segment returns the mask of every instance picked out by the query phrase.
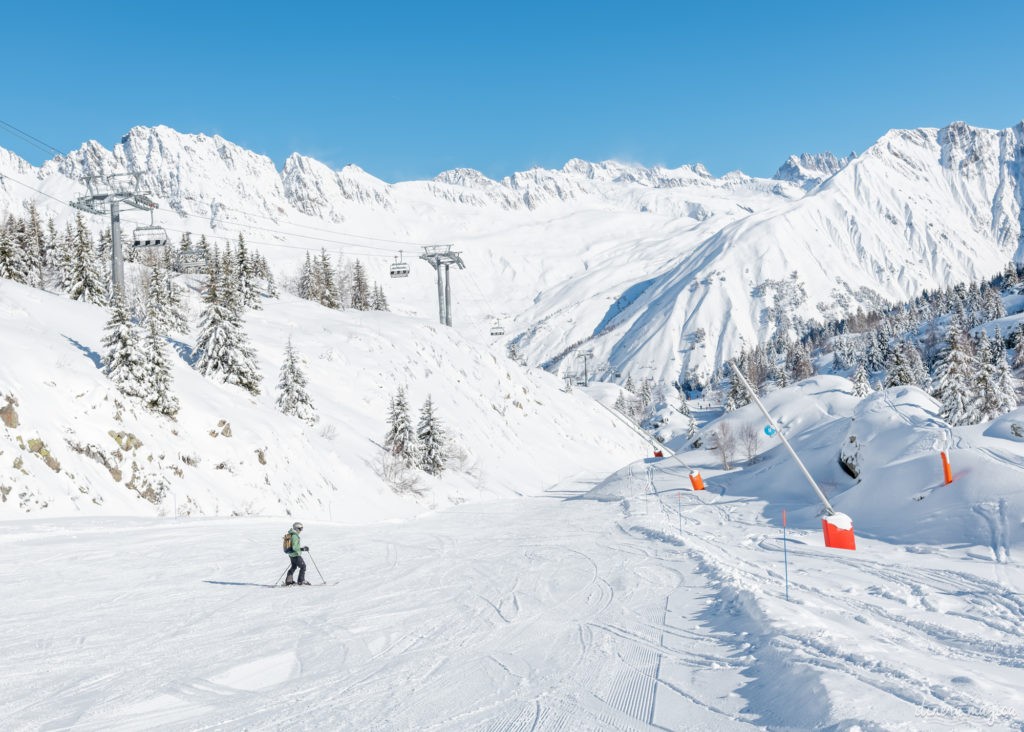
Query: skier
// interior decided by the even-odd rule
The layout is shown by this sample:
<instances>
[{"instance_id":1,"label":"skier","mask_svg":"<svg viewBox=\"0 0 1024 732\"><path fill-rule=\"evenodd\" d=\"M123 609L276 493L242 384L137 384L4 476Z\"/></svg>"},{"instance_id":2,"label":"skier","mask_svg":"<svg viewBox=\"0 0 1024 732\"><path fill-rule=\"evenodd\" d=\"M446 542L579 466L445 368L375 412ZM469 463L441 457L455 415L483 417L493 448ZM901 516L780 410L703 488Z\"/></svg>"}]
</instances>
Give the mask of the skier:
<instances>
[{"instance_id":1,"label":"skier","mask_svg":"<svg viewBox=\"0 0 1024 732\"><path fill-rule=\"evenodd\" d=\"M295 522L289 532L291 539L291 550L287 553L291 561L291 568L288 570L284 584L287 586L296 584L301 585L309 585L312 584L305 580L306 564L300 553L308 551L308 546L301 546L300 536L303 526L301 522ZM292 576L297 568L299 571L297 582L293 580Z\"/></svg>"}]
</instances>

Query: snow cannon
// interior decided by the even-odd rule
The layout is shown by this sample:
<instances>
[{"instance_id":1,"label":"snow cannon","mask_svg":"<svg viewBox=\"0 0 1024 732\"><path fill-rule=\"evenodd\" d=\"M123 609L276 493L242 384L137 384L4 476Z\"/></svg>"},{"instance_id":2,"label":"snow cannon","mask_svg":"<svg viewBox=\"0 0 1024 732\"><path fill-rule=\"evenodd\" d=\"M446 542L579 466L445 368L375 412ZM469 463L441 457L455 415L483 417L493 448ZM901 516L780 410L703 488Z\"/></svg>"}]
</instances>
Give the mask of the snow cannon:
<instances>
[{"instance_id":1,"label":"snow cannon","mask_svg":"<svg viewBox=\"0 0 1024 732\"><path fill-rule=\"evenodd\" d=\"M823 518L822 523L825 547L832 548L855 550L855 538L852 519L848 515L836 512Z\"/></svg>"},{"instance_id":2,"label":"snow cannon","mask_svg":"<svg viewBox=\"0 0 1024 732\"><path fill-rule=\"evenodd\" d=\"M689 477L693 491L701 491L706 489L701 475L698 470L691 470Z\"/></svg>"},{"instance_id":3,"label":"snow cannon","mask_svg":"<svg viewBox=\"0 0 1024 732\"><path fill-rule=\"evenodd\" d=\"M946 485L952 484L953 480L950 463L946 451L942 451L940 453L943 467L944 483Z\"/></svg>"}]
</instances>

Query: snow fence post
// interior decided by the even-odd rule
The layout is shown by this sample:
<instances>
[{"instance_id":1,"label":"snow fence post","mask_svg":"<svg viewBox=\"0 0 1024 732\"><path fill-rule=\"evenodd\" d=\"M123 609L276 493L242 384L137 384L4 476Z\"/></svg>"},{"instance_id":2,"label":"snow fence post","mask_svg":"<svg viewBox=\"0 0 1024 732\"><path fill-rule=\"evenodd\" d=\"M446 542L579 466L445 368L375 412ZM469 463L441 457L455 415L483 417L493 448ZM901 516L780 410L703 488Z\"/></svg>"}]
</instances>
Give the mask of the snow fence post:
<instances>
[{"instance_id":1,"label":"snow fence post","mask_svg":"<svg viewBox=\"0 0 1024 732\"><path fill-rule=\"evenodd\" d=\"M788 588L788 558L787 535L787 518L785 508L782 511L783 539L784 556L785 578L785 597L787 601L789 601Z\"/></svg>"}]
</instances>

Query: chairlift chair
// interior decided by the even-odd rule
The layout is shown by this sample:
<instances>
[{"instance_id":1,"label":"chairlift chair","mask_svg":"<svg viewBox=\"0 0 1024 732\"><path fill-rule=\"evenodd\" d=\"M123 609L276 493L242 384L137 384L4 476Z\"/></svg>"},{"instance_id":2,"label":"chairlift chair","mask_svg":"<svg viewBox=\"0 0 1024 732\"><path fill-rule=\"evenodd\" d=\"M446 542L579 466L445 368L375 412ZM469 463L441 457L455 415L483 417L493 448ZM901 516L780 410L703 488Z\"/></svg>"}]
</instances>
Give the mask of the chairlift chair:
<instances>
[{"instance_id":1,"label":"chairlift chair","mask_svg":"<svg viewBox=\"0 0 1024 732\"><path fill-rule=\"evenodd\" d=\"M505 334L505 330L503 326L499 323L493 323L490 329L490 336L501 336Z\"/></svg>"},{"instance_id":2,"label":"chairlift chair","mask_svg":"<svg viewBox=\"0 0 1024 732\"><path fill-rule=\"evenodd\" d=\"M156 226L153 220L153 212L151 209L151 221L149 226L144 225L135 228L133 234L133 247L138 248L165 246L168 242L168 237L164 228L160 226Z\"/></svg>"},{"instance_id":3,"label":"chairlift chair","mask_svg":"<svg viewBox=\"0 0 1024 732\"><path fill-rule=\"evenodd\" d=\"M390 265L390 276L393 278L407 277L411 271L408 263L402 260L401 253L396 257L396 261Z\"/></svg>"}]
</instances>

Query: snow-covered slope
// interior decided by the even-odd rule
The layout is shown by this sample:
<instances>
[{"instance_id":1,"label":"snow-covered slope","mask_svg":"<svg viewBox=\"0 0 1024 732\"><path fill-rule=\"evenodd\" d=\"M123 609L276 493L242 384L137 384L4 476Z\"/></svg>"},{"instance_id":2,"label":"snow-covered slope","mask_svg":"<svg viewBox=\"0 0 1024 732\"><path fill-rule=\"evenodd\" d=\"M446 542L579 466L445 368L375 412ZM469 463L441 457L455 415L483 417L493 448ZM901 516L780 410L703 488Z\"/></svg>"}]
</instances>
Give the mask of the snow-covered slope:
<instances>
[{"instance_id":1,"label":"snow-covered slope","mask_svg":"<svg viewBox=\"0 0 1024 732\"><path fill-rule=\"evenodd\" d=\"M84 190L72 177L117 172L134 172L164 205L156 216L175 237L185 231L233 241L242 232L253 247L262 248L280 273L293 272L308 249L362 259L372 279L387 280L387 264L401 252L414 261L422 245L451 243L468 265L453 275L454 325L470 338L486 339L489 321L499 320L528 362L566 371L576 366L571 347L583 343L594 352L593 366L603 379L616 373L671 381L694 372L708 373L719 361L796 320L817 319L914 295L923 290L990 275L1020 253L1022 124L999 132L956 123L941 129L893 130L857 157L839 159L829 154L789 159L772 181L731 173L716 178L700 165L669 168L572 160L558 170L532 169L496 181L468 168L444 172L429 181L387 183L352 165L337 171L307 157L292 155L279 173L270 160L217 137L181 134L165 127L133 128L111 152L94 142L37 170L10 156L0 157L0 172L66 201ZM434 270L417 262L410 279L390 284L387 294L396 311L430 317L437 310ZM0 179L0 205L17 211L32 191ZM50 199L36 197L44 210L67 219L71 211Z\"/></svg>"},{"instance_id":2,"label":"snow-covered slope","mask_svg":"<svg viewBox=\"0 0 1024 732\"><path fill-rule=\"evenodd\" d=\"M423 320L383 313L337 312L286 295L247 315L247 327L263 376L262 393L255 398L238 388L208 380L189 367L195 335L176 337L173 377L182 408L175 422L143 411L118 393L100 369L105 310L0 279L0 328L4 357L0 361L0 406L9 409L0 431L0 516L103 514L296 514L356 522L408 515L479 497L537 493L555 480L598 465L611 470L648 451L647 443L582 393L563 393L555 376L515 365L501 351L465 341L458 332ZM420 475L419 495L396 495L377 473L389 402L399 385L407 387L414 421L428 394L460 454L441 480ZM321 418L314 427L279 413L274 405L285 344L288 337L307 362L308 389Z\"/></svg>"}]
</instances>

